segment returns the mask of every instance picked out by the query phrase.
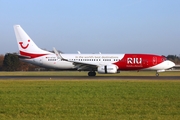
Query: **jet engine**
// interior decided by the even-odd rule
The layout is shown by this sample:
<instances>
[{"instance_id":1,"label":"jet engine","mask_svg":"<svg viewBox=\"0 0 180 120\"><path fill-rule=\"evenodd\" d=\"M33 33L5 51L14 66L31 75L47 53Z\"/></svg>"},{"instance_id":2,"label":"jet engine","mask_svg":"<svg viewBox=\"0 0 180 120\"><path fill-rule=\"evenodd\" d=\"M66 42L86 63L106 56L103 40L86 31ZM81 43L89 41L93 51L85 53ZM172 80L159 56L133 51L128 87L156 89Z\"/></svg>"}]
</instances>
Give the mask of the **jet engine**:
<instances>
[{"instance_id":1,"label":"jet engine","mask_svg":"<svg viewBox=\"0 0 180 120\"><path fill-rule=\"evenodd\" d=\"M103 66L99 66L97 70L98 73L105 74L112 73L110 74L115 73L119 73L118 68L116 65L105 65Z\"/></svg>"}]
</instances>

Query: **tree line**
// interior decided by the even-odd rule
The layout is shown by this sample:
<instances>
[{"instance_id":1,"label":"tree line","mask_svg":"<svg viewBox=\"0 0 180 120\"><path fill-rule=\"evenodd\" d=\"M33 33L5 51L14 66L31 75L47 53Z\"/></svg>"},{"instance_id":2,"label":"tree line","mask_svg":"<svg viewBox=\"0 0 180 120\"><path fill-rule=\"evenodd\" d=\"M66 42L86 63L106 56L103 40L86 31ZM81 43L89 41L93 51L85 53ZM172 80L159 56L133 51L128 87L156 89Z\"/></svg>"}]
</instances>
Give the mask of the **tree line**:
<instances>
[{"instance_id":1,"label":"tree line","mask_svg":"<svg viewBox=\"0 0 180 120\"><path fill-rule=\"evenodd\" d=\"M7 55L6 53L4 57L4 55L0 55L0 71L33 71L37 68L39 67L22 61L20 60L19 59L16 53L12 54L7 53Z\"/></svg>"},{"instance_id":2,"label":"tree line","mask_svg":"<svg viewBox=\"0 0 180 120\"><path fill-rule=\"evenodd\" d=\"M19 59L16 53L10 54L8 53L4 55L0 55L0 71L32 71L39 70L40 67L38 66L33 65L22 61L20 60ZM168 58L167 59L172 61L176 64L179 64L180 66L180 56L174 55L169 55L164 57ZM44 68L44 70L52 70L54 69L50 69Z\"/></svg>"}]
</instances>

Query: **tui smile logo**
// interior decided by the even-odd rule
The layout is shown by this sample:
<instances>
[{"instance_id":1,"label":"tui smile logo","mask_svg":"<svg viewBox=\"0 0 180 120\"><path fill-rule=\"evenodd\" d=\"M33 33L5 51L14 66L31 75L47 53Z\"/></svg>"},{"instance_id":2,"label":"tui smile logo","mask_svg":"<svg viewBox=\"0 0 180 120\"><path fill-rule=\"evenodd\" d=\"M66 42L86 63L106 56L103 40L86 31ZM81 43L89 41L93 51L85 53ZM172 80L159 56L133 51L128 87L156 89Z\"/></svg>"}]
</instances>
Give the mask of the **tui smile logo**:
<instances>
[{"instance_id":1,"label":"tui smile logo","mask_svg":"<svg viewBox=\"0 0 180 120\"><path fill-rule=\"evenodd\" d=\"M23 42L19 42L19 43L21 47L21 48L25 49L29 46L29 42L26 46L23 46ZM30 40L27 41L30 42Z\"/></svg>"}]
</instances>

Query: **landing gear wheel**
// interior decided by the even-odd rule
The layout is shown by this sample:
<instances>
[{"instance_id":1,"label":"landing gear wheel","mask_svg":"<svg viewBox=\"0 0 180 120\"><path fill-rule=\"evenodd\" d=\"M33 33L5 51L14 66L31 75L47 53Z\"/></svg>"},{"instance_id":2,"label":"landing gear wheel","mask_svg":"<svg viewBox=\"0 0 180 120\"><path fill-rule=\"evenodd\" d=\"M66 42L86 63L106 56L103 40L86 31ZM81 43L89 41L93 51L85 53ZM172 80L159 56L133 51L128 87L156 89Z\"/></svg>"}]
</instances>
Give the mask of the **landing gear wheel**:
<instances>
[{"instance_id":1,"label":"landing gear wheel","mask_svg":"<svg viewBox=\"0 0 180 120\"><path fill-rule=\"evenodd\" d=\"M159 75L159 73L156 73L156 77L160 76Z\"/></svg>"},{"instance_id":2,"label":"landing gear wheel","mask_svg":"<svg viewBox=\"0 0 180 120\"><path fill-rule=\"evenodd\" d=\"M96 72L93 71L89 71L91 72L88 72L88 76L96 76Z\"/></svg>"}]
</instances>

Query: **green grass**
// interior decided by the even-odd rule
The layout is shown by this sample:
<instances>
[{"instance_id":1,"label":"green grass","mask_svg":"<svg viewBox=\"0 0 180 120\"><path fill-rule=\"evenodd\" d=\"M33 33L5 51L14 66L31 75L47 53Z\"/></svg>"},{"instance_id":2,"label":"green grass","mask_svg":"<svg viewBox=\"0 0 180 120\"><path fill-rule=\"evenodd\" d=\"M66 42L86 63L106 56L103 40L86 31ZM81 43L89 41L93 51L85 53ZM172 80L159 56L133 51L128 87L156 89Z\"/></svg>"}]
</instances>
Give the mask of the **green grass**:
<instances>
[{"instance_id":1,"label":"green grass","mask_svg":"<svg viewBox=\"0 0 180 120\"><path fill-rule=\"evenodd\" d=\"M17 72L0 72L0 76L89 76L87 75L88 71L83 72L73 71L38 71L28 72L24 71L26 72L18 71L19 72L15 71ZM139 71L141 72L133 71L123 71L118 74L98 74L97 72L97 76L155 76L156 71ZM160 76L180 76L180 71L169 71L160 73L159 72Z\"/></svg>"},{"instance_id":2,"label":"green grass","mask_svg":"<svg viewBox=\"0 0 180 120\"><path fill-rule=\"evenodd\" d=\"M87 81L79 80L68 80L64 81L44 80L30 80L26 81L20 80L0 80L0 119L9 120L9 119L18 120L25 119L30 120L34 120L38 119L43 120L55 119L72 120L82 120L86 119L99 120L122 120L133 119L131 120L148 119L169 120L171 119L176 120L180 120L180 81L170 80L163 81L139 80L138 81L134 80L97 80L85 80Z\"/></svg>"}]
</instances>

